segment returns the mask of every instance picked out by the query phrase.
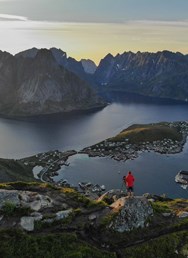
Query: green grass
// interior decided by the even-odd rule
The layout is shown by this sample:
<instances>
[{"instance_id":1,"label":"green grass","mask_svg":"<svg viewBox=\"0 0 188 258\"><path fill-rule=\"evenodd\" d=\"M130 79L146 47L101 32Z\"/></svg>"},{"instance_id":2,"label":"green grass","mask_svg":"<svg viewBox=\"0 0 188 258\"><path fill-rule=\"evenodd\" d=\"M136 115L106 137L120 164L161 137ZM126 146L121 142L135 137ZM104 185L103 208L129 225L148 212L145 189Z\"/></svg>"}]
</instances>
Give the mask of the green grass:
<instances>
[{"instance_id":1,"label":"green grass","mask_svg":"<svg viewBox=\"0 0 188 258\"><path fill-rule=\"evenodd\" d=\"M168 212L172 212L177 214L180 210L183 211L188 211L188 200L182 199L173 199L175 200L167 201L158 201L151 203L152 207L154 211L154 212L159 213Z\"/></svg>"},{"instance_id":2,"label":"green grass","mask_svg":"<svg viewBox=\"0 0 188 258\"><path fill-rule=\"evenodd\" d=\"M167 139L175 140L179 141L182 140L182 135L174 128L169 127L169 126L164 123L161 123L157 124L136 125L131 126L124 130L116 136L112 138L109 139L112 141L121 141L125 139L125 138L129 140L129 143L137 143L149 141L150 142L156 141L160 141L166 138Z\"/></svg>"},{"instance_id":3,"label":"green grass","mask_svg":"<svg viewBox=\"0 0 188 258\"><path fill-rule=\"evenodd\" d=\"M118 213L112 212L109 214L108 214L102 218L101 222L100 223L100 227L105 228L109 225L110 225L111 222L117 217Z\"/></svg>"},{"instance_id":4,"label":"green grass","mask_svg":"<svg viewBox=\"0 0 188 258\"><path fill-rule=\"evenodd\" d=\"M30 235L18 230L2 230L0 233L0 250L1 258L45 258L58 258L62 257L67 258L116 258L115 254L106 252L89 245L82 241L80 241L74 233L49 234L48 233L39 235L30 234Z\"/></svg>"},{"instance_id":5,"label":"green grass","mask_svg":"<svg viewBox=\"0 0 188 258\"><path fill-rule=\"evenodd\" d=\"M44 183L32 181L30 182L21 181L18 181L14 182L0 183L0 189L5 189L9 190L13 189L18 190L42 190L46 189L57 190L61 189L60 187L56 187L55 185L48 183Z\"/></svg>"},{"instance_id":6,"label":"green grass","mask_svg":"<svg viewBox=\"0 0 188 258\"><path fill-rule=\"evenodd\" d=\"M1 189L10 188L14 189L27 187L30 186L41 186L42 184L38 182L31 182L17 181L18 182L13 182L1 183L0 186Z\"/></svg>"},{"instance_id":7,"label":"green grass","mask_svg":"<svg viewBox=\"0 0 188 258\"><path fill-rule=\"evenodd\" d=\"M23 181L36 181L36 180L33 175L32 168L28 166L26 166L21 162L17 160L9 159L0 159L0 181L3 182Z\"/></svg>"},{"instance_id":8,"label":"green grass","mask_svg":"<svg viewBox=\"0 0 188 258\"><path fill-rule=\"evenodd\" d=\"M15 204L8 201L6 201L3 205L1 209L1 212L0 213L6 216L20 216L18 217L22 216L26 216L30 214L32 212L30 208L28 207L17 207Z\"/></svg>"},{"instance_id":9,"label":"green grass","mask_svg":"<svg viewBox=\"0 0 188 258\"><path fill-rule=\"evenodd\" d=\"M184 255L187 251L188 239L188 232L186 231L181 231L183 232L174 233L151 240L139 245L125 249L124 249L123 253L125 257L134 258L164 258L183 258L188 257Z\"/></svg>"},{"instance_id":10,"label":"green grass","mask_svg":"<svg viewBox=\"0 0 188 258\"><path fill-rule=\"evenodd\" d=\"M5 216L9 216L13 215L16 209L16 205L13 203L7 201L7 202L4 203L2 207L2 212Z\"/></svg>"},{"instance_id":11,"label":"green grass","mask_svg":"<svg viewBox=\"0 0 188 258\"><path fill-rule=\"evenodd\" d=\"M62 192L66 194L67 198L76 203L77 203L77 207L83 206L85 208L89 208L87 209L94 208L101 208L106 207L106 203L102 201L100 202L93 200L92 200L88 198L82 194L81 194L75 190L71 188L62 188L61 191Z\"/></svg>"},{"instance_id":12,"label":"green grass","mask_svg":"<svg viewBox=\"0 0 188 258\"><path fill-rule=\"evenodd\" d=\"M152 203L151 203L154 213L166 213L171 212L171 210L169 206L166 202L161 202L157 201Z\"/></svg>"}]
</instances>

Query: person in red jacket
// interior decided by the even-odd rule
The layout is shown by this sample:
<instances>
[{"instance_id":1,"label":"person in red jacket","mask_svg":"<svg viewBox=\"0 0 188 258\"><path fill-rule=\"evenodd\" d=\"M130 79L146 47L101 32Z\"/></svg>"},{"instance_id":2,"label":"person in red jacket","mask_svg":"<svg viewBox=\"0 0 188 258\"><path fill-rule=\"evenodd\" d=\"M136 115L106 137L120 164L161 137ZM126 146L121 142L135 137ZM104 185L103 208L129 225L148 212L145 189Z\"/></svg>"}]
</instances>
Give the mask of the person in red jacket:
<instances>
[{"instance_id":1,"label":"person in red jacket","mask_svg":"<svg viewBox=\"0 0 188 258\"><path fill-rule=\"evenodd\" d=\"M131 172L132 171L129 171L127 176L124 176L123 178L126 185L128 196L129 197L133 197L134 195L134 190L133 186L134 188L134 183L135 179Z\"/></svg>"}]
</instances>

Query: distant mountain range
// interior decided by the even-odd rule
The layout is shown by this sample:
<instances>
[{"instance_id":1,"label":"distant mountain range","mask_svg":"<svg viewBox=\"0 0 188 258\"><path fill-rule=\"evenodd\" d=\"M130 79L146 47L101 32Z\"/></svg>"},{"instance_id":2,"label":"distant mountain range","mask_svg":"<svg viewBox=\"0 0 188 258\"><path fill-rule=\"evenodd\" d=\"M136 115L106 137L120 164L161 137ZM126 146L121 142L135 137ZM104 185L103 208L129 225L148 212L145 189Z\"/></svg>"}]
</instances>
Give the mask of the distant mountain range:
<instances>
[{"instance_id":1,"label":"distant mountain range","mask_svg":"<svg viewBox=\"0 0 188 258\"><path fill-rule=\"evenodd\" d=\"M187 101L188 99L188 55L184 55L180 53L175 53L167 51L161 51L163 52L152 53L144 52L146 53L136 52L138 53L127 52L113 56L109 54L103 59L101 61L94 75L95 82L98 86L99 90L112 91L122 91L140 94L142 95L149 96Z\"/></svg>"},{"instance_id":2,"label":"distant mountain range","mask_svg":"<svg viewBox=\"0 0 188 258\"><path fill-rule=\"evenodd\" d=\"M95 93L108 92L115 91L135 93L146 96L165 98L188 101L188 55L166 51L159 52L155 53L127 52L113 56L109 54L102 60L97 67L92 60L84 60L78 61L70 57L63 51L55 48L48 49L39 49L34 48L21 52L14 56L6 52L0 51L0 113L8 115L36 115L87 109L105 106L105 102Z\"/></svg>"}]
</instances>

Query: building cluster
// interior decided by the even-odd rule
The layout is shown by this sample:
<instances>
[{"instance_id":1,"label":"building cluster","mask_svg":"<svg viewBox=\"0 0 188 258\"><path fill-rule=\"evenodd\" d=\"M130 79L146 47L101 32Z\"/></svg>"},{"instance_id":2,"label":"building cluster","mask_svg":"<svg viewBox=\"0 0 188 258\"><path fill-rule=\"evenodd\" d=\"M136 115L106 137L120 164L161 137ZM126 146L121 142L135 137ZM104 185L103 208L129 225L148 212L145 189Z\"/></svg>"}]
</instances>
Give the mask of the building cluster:
<instances>
[{"instance_id":1,"label":"building cluster","mask_svg":"<svg viewBox=\"0 0 188 258\"><path fill-rule=\"evenodd\" d=\"M148 152L152 151L164 154L172 154L181 152L184 145L186 141L186 137L188 136L188 123L186 122L175 122L173 123L167 123L169 127L179 128L178 129L179 131L182 135L182 139L181 141L165 138L162 140L153 141L151 142L147 141L139 142L136 144L129 143L129 139L127 138L121 139L118 141L114 141L111 139L106 140L90 147L84 149L82 152L87 154L91 157L97 157L95 156L104 157L108 156L116 160L121 161L125 161L129 159L133 159L137 158L140 153L144 152Z\"/></svg>"},{"instance_id":2,"label":"building cluster","mask_svg":"<svg viewBox=\"0 0 188 258\"><path fill-rule=\"evenodd\" d=\"M21 161L26 165L33 167L33 168L37 166L41 166L42 168L38 176L41 180L42 181L53 182L53 177L59 174L58 173L57 171L61 168L62 165L66 165L66 166L70 165L67 163L68 158L71 156L76 154L77 152L73 150L68 151L64 152L61 152L57 150L55 151L51 151L43 153L37 154L37 155L22 159Z\"/></svg>"}]
</instances>

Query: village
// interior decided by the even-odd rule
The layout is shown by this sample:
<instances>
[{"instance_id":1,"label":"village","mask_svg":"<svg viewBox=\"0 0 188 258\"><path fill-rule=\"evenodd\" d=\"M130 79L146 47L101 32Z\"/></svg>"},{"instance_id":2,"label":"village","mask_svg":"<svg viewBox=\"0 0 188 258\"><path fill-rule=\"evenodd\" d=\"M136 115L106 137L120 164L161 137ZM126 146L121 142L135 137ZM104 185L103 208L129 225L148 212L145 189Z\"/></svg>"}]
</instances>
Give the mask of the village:
<instances>
[{"instance_id":1,"label":"village","mask_svg":"<svg viewBox=\"0 0 188 258\"><path fill-rule=\"evenodd\" d=\"M92 146L83 149L80 153L88 154L91 157L105 157L107 156L114 159L118 161L124 161L137 158L142 152L151 152L149 151L157 152L163 154L173 154L181 152L186 141L188 134L188 122L176 122L174 123L168 123L168 127L180 127L180 132L182 135L182 139L181 141L164 138L163 140L159 140L148 142L150 141L145 141L134 143L130 143L129 138L122 138L118 141L114 141L113 138L108 139Z\"/></svg>"},{"instance_id":2,"label":"village","mask_svg":"<svg viewBox=\"0 0 188 258\"><path fill-rule=\"evenodd\" d=\"M24 158L20 160L26 166L28 166L32 168L33 172L35 178L43 182L49 182L54 183L53 177L58 175L58 170L61 169L61 166L68 166L69 164L67 161L70 156L77 154L78 153L74 150L63 152L56 150L55 151L51 151L43 153L40 153L36 155L30 157Z\"/></svg>"}]
</instances>

